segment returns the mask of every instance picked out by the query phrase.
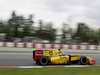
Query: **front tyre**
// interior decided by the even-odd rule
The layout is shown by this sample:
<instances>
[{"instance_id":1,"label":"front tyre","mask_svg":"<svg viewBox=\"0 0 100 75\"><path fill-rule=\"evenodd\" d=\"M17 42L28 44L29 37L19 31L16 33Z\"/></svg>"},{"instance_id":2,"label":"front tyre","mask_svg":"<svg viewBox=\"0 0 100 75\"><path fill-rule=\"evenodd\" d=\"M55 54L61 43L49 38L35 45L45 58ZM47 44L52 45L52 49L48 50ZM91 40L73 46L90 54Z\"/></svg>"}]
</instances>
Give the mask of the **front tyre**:
<instances>
[{"instance_id":1,"label":"front tyre","mask_svg":"<svg viewBox=\"0 0 100 75\"><path fill-rule=\"evenodd\" d=\"M81 66L82 65L86 65L87 63L87 58L85 56L81 56L80 61Z\"/></svg>"},{"instance_id":2,"label":"front tyre","mask_svg":"<svg viewBox=\"0 0 100 75\"><path fill-rule=\"evenodd\" d=\"M46 57L42 57L40 60L40 65L43 65L44 66L48 64L48 58Z\"/></svg>"}]
</instances>

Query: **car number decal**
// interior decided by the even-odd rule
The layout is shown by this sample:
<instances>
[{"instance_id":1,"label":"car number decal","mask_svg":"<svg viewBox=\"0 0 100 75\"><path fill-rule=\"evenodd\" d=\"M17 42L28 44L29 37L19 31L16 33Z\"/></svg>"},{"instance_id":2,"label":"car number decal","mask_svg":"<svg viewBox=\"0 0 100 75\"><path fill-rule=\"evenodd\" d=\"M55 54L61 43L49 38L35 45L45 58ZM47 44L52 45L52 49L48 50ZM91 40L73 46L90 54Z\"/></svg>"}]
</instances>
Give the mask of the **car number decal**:
<instances>
[{"instance_id":1,"label":"car number decal","mask_svg":"<svg viewBox=\"0 0 100 75\"><path fill-rule=\"evenodd\" d=\"M45 50L43 54L45 56L57 56L58 54L59 53L55 50Z\"/></svg>"},{"instance_id":2,"label":"car number decal","mask_svg":"<svg viewBox=\"0 0 100 75\"><path fill-rule=\"evenodd\" d=\"M49 55L53 55L53 51L49 51Z\"/></svg>"}]
</instances>

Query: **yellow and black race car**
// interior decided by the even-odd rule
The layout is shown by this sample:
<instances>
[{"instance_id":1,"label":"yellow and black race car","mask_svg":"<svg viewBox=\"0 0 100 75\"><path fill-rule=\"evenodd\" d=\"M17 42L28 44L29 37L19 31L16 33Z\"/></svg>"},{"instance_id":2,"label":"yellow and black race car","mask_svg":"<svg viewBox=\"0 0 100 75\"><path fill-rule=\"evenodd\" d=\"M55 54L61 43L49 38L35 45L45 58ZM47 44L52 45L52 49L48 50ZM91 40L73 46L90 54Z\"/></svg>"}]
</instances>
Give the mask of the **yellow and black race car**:
<instances>
[{"instance_id":1,"label":"yellow and black race car","mask_svg":"<svg viewBox=\"0 0 100 75\"><path fill-rule=\"evenodd\" d=\"M32 56L33 60L37 63L36 64L42 65L55 64L67 64L65 65L70 64L76 64L87 65L91 65L96 64L96 60L94 58L85 56L81 55L83 56L79 55L64 55L62 51L60 50L36 50L34 51L33 52L33 58Z\"/></svg>"}]
</instances>

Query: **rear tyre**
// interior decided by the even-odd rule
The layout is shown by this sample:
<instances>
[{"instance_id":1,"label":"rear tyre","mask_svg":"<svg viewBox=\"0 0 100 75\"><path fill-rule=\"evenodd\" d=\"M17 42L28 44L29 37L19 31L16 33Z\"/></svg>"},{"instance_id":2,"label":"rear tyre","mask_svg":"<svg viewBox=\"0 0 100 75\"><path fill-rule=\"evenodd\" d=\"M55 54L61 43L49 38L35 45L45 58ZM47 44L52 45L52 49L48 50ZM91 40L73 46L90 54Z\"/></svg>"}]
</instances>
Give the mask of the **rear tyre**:
<instances>
[{"instance_id":1,"label":"rear tyre","mask_svg":"<svg viewBox=\"0 0 100 75\"><path fill-rule=\"evenodd\" d=\"M80 59L80 64L82 65L86 65L87 63L87 58L84 56L83 55Z\"/></svg>"},{"instance_id":2,"label":"rear tyre","mask_svg":"<svg viewBox=\"0 0 100 75\"><path fill-rule=\"evenodd\" d=\"M46 57L42 57L40 60L40 65L43 65L44 66L48 64L48 58Z\"/></svg>"}]
</instances>

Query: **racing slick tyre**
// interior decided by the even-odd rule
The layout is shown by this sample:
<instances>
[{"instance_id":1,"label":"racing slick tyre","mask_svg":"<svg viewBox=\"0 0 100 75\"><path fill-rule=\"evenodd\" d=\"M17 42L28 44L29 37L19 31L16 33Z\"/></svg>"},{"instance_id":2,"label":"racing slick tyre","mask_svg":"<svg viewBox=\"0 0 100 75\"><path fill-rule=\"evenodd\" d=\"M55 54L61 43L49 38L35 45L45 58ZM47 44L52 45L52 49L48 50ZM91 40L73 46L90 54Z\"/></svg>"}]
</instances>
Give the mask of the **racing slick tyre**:
<instances>
[{"instance_id":1,"label":"racing slick tyre","mask_svg":"<svg viewBox=\"0 0 100 75\"><path fill-rule=\"evenodd\" d=\"M40 60L40 65L43 65L44 66L48 64L48 58L46 57L42 57Z\"/></svg>"},{"instance_id":2,"label":"racing slick tyre","mask_svg":"<svg viewBox=\"0 0 100 75\"><path fill-rule=\"evenodd\" d=\"M80 59L80 64L82 65L86 65L87 63L87 58L84 56L83 55Z\"/></svg>"}]
</instances>

